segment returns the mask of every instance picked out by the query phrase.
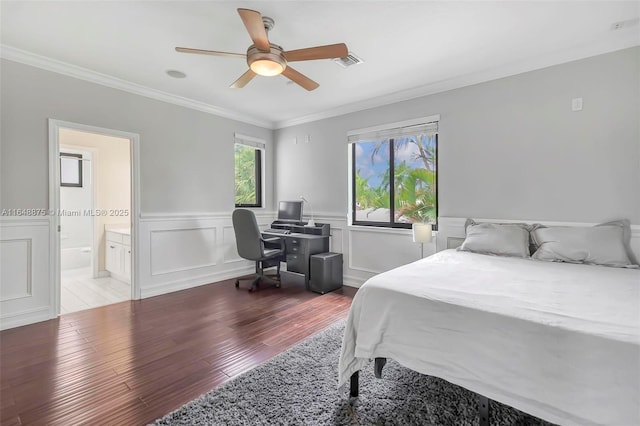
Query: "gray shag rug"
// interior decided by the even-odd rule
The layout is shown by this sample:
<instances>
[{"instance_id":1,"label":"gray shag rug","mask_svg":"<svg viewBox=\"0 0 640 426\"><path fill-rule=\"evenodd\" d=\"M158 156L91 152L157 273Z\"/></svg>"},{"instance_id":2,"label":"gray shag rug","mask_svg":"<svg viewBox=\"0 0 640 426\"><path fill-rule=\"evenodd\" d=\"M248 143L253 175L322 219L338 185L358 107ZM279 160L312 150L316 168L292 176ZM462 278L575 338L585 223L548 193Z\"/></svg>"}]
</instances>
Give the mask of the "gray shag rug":
<instances>
[{"instance_id":1,"label":"gray shag rug","mask_svg":"<svg viewBox=\"0 0 640 426\"><path fill-rule=\"evenodd\" d=\"M384 368L382 380L373 377L373 366L360 372L360 397L350 400L347 390L337 391L337 371L344 325L341 321L250 371L241 375L156 421L155 425L401 425L478 425L477 410L477 397L474 393L439 378L418 374L390 360ZM550 424L492 400L490 408L490 425L548 425Z\"/></svg>"}]
</instances>

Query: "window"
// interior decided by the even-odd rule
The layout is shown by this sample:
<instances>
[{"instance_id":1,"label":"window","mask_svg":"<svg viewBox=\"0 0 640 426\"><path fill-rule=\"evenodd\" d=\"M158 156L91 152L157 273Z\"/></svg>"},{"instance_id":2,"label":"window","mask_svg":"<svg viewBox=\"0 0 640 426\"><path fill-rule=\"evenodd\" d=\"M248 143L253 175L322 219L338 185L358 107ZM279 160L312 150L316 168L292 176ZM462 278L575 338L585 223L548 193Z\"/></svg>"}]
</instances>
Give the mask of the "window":
<instances>
[{"instance_id":1,"label":"window","mask_svg":"<svg viewBox=\"0 0 640 426\"><path fill-rule=\"evenodd\" d=\"M262 156L264 148L264 144L246 136L240 137L236 134L236 142L234 146L235 164L235 207L262 207L262 163L263 165Z\"/></svg>"},{"instance_id":2,"label":"window","mask_svg":"<svg viewBox=\"0 0 640 426\"><path fill-rule=\"evenodd\" d=\"M412 223L426 221L436 225L437 219L437 148L438 144L437 121L416 124L414 120L407 122L350 132L349 137L351 153L351 202L352 224L359 225L405 228L410 228Z\"/></svg>"},{"instance_id":3,"label":"window","mask_svg":"<svg viewBox=\"0 0 640 426\"><path fill-rule=\"evenodd\" d=\"M60 185L66 187L83 187L83 174L82 155L80 154L64 153L60 152Z\"/></svg>"}]
</instances>

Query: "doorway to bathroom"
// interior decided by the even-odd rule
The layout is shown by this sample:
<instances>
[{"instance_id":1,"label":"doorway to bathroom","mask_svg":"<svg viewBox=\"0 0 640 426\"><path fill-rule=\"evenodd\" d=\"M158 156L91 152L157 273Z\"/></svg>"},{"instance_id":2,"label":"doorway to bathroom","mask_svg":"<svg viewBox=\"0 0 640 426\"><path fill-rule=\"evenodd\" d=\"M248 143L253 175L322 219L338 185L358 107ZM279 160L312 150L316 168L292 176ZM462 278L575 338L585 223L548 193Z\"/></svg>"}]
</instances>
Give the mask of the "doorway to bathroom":
<instances>
[{"instance_id":1,"label":"doorway to bathroom","mask_svg":"<svg viewBox=\"0 0 640 426\"><path fill-rule=\"evenodd\" d=\"M54 207L55 253L58 260L54 262L56 289L56 304L60 315L135 299L134 282L134 244L135 216L133 159L137 137L120 132L51 120L52 151L49 156L57 156L54 187L50 198Z\"/></svg>"}]
</instances>

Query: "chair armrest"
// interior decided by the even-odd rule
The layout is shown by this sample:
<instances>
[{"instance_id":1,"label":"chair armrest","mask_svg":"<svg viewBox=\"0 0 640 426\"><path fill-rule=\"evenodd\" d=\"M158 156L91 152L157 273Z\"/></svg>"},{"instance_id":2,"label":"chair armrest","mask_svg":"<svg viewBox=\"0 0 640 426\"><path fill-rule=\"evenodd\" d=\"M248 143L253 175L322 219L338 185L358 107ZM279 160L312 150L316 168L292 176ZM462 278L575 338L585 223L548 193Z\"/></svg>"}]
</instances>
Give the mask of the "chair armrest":
<instances>
[{"instance_id":1,"label":"chair armrest","mask_svg":"<svg viewBox=\"0 0 640 426\"><path fill-rule=\"evenodd\" d=\"M272 244L279 243L280 247L280 248L284 253L285 249L285 242L284 238L274 237L269 237L267 238L261 237L262 244L263 248L265 247L265 243L270 243Z\"/></svg>"},{"instance_id":2,"label":"chair armrest","mask_svg":"<svg viewBox=\"0 0 640 426\"><path fill-rule=\"evenodd\" d=\"M265 242L269 242L269 243L273 242L282 241L282 239L278 237L272 237L266 238L262 237L262 241Z\"/></svg>"}]
</instances>

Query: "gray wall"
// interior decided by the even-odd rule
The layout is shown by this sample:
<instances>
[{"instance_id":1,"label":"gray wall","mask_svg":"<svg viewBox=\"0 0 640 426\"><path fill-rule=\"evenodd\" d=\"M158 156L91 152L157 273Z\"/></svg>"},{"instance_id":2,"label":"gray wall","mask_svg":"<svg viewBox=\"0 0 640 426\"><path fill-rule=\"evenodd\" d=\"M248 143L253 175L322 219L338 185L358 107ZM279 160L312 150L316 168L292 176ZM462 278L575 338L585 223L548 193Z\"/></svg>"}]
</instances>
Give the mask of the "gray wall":
<instances>
[{"instance_id":1,"label":"gray wall","mask_svg":"<svg viewBox=\"0 0 640 426\"><path fill-rule=\"evenodd\" d=\"M348 130L437 114L441 115L439 143L439 212L441 216L587 222L598 222L616 218L627 218L640 225L640 137L639 133L640 65L640 48L637 47L476 85L276 131L276 194L279 199L293 199L305 193L316 211L344 215L348 209L347 155L346 134ZM571 112L571 98L583 97L584 109L579 112ZM303 142L306 135L310 135L310 143Z\"/></svg>"},{"instance_id":2,"label":"gray wall","mask_svg":"<svg viewBox=\"0 0 640 426\"><path fill-rule=\"evenodd\" d=\"M267 143L266 201L268 210L273 208L273 169L272 130L251 125L147 98L6 60L1 61L1 130L0 159L1 165L0 208L48 208L48 118L136 133L140 134L141 209L143 213L188 213L226 212L234 209L234 174L233 133L237 132L265 139Z\"/></svg>"},{"instance_id":3,"label":"gray wall","mask_svg":"<svg viewBox=\"0 0 640 426\"><path fill-rule=\"evenodd\" d=\"M272 209L274 199L297 199L302 193L309 198L315 211L342 214L347 213L347 130L435 114L441 114L439 190L440 215L593 222L624 216L640 224L640 140L638 123L640 90L640 48L636 47L477 85L275 131L276 150L274 163L270 130L180 107L5 60L1 70L1 160L0 207L5 208L48 208L47 117L137 133L141 135L141 203L143 212L225 212L233 209L233 131L267 139L267 209ZM584 97L584 111L572 113L570 106L573 97ZM312 136L310 143L303 142L306 135Z\"/></svg>"}]
</instances>

